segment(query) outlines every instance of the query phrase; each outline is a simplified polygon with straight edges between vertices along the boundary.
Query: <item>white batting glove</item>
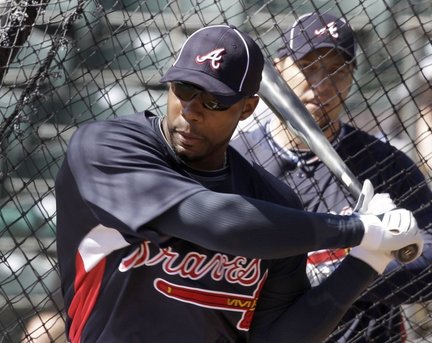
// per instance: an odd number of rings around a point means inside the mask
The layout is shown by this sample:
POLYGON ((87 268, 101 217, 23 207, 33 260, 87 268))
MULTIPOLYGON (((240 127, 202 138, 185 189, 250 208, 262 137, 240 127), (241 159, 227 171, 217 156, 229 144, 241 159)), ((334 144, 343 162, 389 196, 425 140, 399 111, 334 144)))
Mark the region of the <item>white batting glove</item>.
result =
POLYGON ((353 247, 350 252, 350 255, 359 259, 366 263, 374 269, 379 274, 383 274, 387 266, 394 258, 392 254, 387 252, 377 251, 368 250, 360 246, 353 247))
POLYGON ((394 209, 397 208, 393 201, 390 197, 388 193, 382 193, 374 194, 374 189, 372 184, 370 180, 366 179, 363 184, 361 193, 358 200, 356 205, 353 211, 362 214, 370 214, 379 215, 394 209))
POLYGON ((359 215, 365 228, 365 234, 359 246, 353 248, 349 254, 367 263, 381 275, 387 266, 395 257, 394 253, 400 249, 412 244, 416 244, 418 249, 411 262, 416 259, 422 254, 424 241, 418 229, 415 219, 410 211, 403 209, 396 209, 385 213, 382 222, 377 216, 371 215, 359 215))
POLYGON ((387 266, 394 258, 393 252, 412 244, 416 244, 418 248, 417 254, 414 259, 419 257, 423 248, 423 239, 418 230, 417 224, 412 212, 404 209, 396 209, 395 205, 387 193, 382 193, 374 195, 373 185, 367 179, 363 185, 362 192, 355 208, 364 226, 365 233, 359 246, 353 248, 349 254, 367 263, 379 273, 382 274, 387 266), (380 215, 381 219, 376 215, 380 215))
POLYGON ((363 215, 359 215, 360 219, 363 223, 365 232, 362 240, 360 246, 369 250, 375 250, 388 252, 395 251, 412 244, 417 244, 419 248, 419 252, 417 258, 421 253, 423 246, 423 239, 418 229, 417 223, 411 211, 404 209, 395 209, 384 214, 381 221, 377 216, 367 214, 363 215))

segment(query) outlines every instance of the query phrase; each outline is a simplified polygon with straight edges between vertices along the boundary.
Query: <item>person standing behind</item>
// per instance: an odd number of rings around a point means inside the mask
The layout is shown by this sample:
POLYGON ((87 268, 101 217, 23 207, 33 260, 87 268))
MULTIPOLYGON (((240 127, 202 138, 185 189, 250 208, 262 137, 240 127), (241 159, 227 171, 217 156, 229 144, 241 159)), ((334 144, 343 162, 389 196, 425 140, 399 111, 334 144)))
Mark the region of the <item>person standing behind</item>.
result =
MULTIPOLYGON (((322 131, 351 170, 361 180, 370 179, 377 192, 386 193, 400 206, 413 211, 421 229, 425 232, 427 241, 422 258, 403 267, 394 260, 386 270, 384 278, 379 279, 369 291, 353 306, 328 342, 345 342, 351 339, 356 342, 394 342, 403 340, 404 334, 399 305, 431 298, 432 273, 427 274, 432 261, 431 238, 428 232, 432 224, 432 195, 421 172, 409 158, 390 145, 341 121, 346 99, 350 91, 356 66, 356 45, 354 33, 347 22, 328 13, 314 12, 301 16, 282 37, 283 43, 274 62, 277 69, 311 114, 322 131)), ((318 212, 350 213, 356 201, 300 139, 287 131, 278 118, 261 102, 253 116, 240 123, 231 143, 242 155, 260 165, 292 187, 300 197, 306 210, 318 212)), ((309 276, 313 285, 319 284, 329 276, 346 254, 346 250, 326 250, 310 253, 308 261, 309 276)))
MULTIPOLYGON (((263 65, 263 54, 251 37, 231 25, 215 25, 199 29, 187 39, 173 65, 160 80, 169 86, 167 115, 159 117, 147 111, 82 126, 74 134, 69 143, 66 157, 56 179, 57 219, 57 251, 67 317, 66 330, 70 342, 179 342, 309 342, 321 342, 332 330, 349 306, 393 258, 391 252, 413 243, 422 250, 423 240, 417 229, 415 219, 410 211, 395 209, 391 199, 377 203, 375 197, 368 196, 359 213, 348 216, 304 212, 298 198, 290 188, 262 168, 252 165, 229 146, 230 139, 239 121, 246 119, 255 110, 263 65), (307 251, 325 248, 343 248, 355 246, 337 270, 321 285, 311 289, 305 270, 307 251), (402 220, 399 227, 388 224, 393 220, 402 220), (383 221, 377 217, 383 212, 383 221)), ((365 193, 371 196, 369 184, 365 181, 365 193)))

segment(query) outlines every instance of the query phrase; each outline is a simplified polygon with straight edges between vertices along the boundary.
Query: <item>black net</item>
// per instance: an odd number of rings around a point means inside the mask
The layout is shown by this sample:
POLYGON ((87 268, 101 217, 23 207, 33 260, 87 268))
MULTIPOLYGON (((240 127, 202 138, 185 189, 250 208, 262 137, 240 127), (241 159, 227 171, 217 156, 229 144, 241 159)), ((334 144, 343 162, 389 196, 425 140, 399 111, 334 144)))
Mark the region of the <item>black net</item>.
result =
MULTIPOLYGON (((159 0, 87 1, 81 0, 25 1, 2 0, 0 4, 1 17, 0 46, 1 75, 0 122, 0 342, 36 341, 37 337, 59 342, 63 341, 64 310, 61 298, 55 244, 56 216, 54 180, 67 148, 68 141, 75 129, 85 122, 149 110, 161 115, 166 111, 166 89, 158 80, 172 63, 184 39, 196 30, 206 25, 224 23, 233 24, 254 37, 269 59, 275 58, 281 35, 301 15, 317 9, 345 18, 354 29, 358 42, 357 63, 353 87, 345 104, 343 121, 390 142, 412 158, 430 183, 432 175, 432 93, 431 89, 432 69, 432 7, 429 0, 285 0, 266 1, 262 0, 159 0)), ((432 323, 428 302, 421 302, 403 307, 404 317, 399 320, 405 325, 408 341, 427 342, 432 323)), ((378 321, 394 315, 384 310, 378 321)), ((413 274, 412 279, 426 277, 413 274)))

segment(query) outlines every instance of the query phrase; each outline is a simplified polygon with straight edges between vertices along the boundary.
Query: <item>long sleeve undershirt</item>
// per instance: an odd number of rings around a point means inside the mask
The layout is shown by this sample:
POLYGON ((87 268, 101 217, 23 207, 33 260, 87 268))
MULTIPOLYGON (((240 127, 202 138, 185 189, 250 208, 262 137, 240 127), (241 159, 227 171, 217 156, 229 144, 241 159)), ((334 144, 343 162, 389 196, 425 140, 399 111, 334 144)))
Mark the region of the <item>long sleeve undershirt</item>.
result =
POLYGON ((216 193, 211 191, 202 191, 188 197, 152 221, 149 226, 156 231, 164 235, 183 239, 212 250, 248 257, 271 259, 293 256, 315 250, 326 248, 344 248, 358 245, 363 237, 363 226, 360 220, 355 216, 337 216, 330 214, 314 214, 265 202, 237 195, 216 193))

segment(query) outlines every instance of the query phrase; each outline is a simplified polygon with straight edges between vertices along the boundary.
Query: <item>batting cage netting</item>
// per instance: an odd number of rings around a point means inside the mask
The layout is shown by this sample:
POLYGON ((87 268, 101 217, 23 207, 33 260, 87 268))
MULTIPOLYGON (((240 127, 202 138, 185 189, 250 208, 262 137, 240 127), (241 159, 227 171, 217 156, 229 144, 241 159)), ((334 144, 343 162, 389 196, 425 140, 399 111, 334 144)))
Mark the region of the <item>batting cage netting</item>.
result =
MULTIPOLYGON (((88 122, 148 110, 160 115, 166 112, 166 86, 159 83, 160 77, 172 63, 186 37, 203 26, 222 23, 233 24, 253 37, 270 60, 274 59, 281 44, 281 34, 302 15, 315 10, 345 18, 353 28, 358 42, 353 86, 345 104, 342 120, 392 144, 407 154, 423 172, 427 183, 432 187, 432 45, 432 3, 428 0, 149 0, 51 0, 1 0, 0 5, 1 16, 0 45, 1 76, 0 120, 0 342, 64 342, 64 315, 56 256, 56 214, 54 179, 67 149, 69 139, 77 127, 88 122)), ((432 286, 425 281, 418 301, 398 307, 404 315, 398 320, 405 328, 405 338, 396 337, 386 342, 432 342, 428 337, 432 332, 432 305, 428 303, 432 286)), ((375 322, 386 320, 395 313, 390 306, 375 322)), ((411 275, 411 282, 419 280, 432 271, 432 267, 420 275, 411 275)), ((332 210, 330 200, 328 211, 332 210)))

